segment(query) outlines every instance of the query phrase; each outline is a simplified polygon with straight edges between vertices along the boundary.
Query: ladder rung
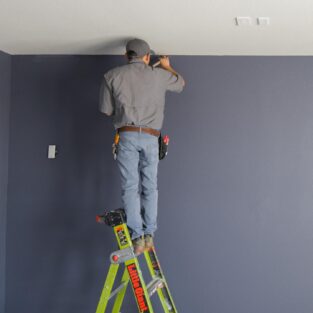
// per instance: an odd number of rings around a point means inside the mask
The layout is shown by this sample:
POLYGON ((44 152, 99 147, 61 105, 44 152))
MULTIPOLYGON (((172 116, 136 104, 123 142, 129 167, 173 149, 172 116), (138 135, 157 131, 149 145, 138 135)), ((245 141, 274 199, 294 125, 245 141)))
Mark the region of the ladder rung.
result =
POLYGON ((121 289, 125 287, 125 286, 128 282, 126 281, 122 283, 116 288, 116 289, 112 291, 108 299, 109 300, 117 294, 121 289))
POLYGON ((164 282, 161 278, 157 277, 154 277, 152 281, 151 280, 147 286, 148 293, 150 297, 158 290, 156 289, 162 288, 164 286, 164 282))
POLYGON ((169 300, 165 298, 164 300, 166 304, 169 311, 170 311, 174 308, 173 307, 169 301, 167 301, 169 300))

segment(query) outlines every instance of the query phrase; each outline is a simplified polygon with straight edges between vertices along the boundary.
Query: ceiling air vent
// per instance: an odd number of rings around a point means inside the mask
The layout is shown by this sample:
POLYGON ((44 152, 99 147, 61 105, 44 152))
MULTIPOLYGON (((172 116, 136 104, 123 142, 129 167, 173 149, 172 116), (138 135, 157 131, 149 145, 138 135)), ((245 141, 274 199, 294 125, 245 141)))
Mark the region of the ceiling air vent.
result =
POLYGON ((250 26, 252 23, 251 17, 236 17, 235 20, 236 25, 239 26, 250 26))
POLYGON ((260 26, 268 26, 270 23, 270 18, 268 17, 258 17, 257 20, 257 24, 260 26))

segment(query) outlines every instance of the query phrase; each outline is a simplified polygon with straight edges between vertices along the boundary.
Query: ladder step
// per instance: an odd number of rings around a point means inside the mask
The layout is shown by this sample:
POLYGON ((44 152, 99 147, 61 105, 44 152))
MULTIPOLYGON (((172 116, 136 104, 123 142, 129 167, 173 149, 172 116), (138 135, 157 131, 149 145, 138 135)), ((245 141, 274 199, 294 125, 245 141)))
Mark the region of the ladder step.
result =
POLYGON ((155 277, 154 279, 147 284, 147 287, 148 293, 150 297, 160 288, 164 287, 164 282, 161 278, 157 277, 155 277))
POLYGON ((116 288, 116 289, 112 291, 108 299, 109 300, 115 296, 121 289, 125 287, 125 286, 128 282, 126 281, 122 283, 116 288))

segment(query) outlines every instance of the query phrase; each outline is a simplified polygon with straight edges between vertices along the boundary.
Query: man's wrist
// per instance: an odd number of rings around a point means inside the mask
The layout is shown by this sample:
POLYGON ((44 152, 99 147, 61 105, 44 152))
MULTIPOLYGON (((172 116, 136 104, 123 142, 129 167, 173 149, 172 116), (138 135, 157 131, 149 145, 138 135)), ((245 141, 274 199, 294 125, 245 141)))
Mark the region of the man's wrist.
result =
POLYGON ((168 71, 177 76, 178 76, 178 74, 170 65, 168 66, 162 66, 163 69, 168 71))
POLYGON ((163 69, 168 70, 172 69, 171 65, 161 65, 163 69))

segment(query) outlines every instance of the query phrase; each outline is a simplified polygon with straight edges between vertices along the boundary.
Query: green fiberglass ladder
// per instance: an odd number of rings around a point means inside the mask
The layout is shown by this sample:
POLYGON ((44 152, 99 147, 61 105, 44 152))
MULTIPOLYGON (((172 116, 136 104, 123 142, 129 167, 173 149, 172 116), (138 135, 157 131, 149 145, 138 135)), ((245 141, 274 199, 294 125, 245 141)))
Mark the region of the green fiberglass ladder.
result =
POLYGON ((123 208, 118 210, 107 212, 103 215, 97 215, 97 222, 104 223, 113 228, 116 238, 118 242, 119 250, 113 252, 110 256, 110 267, 104 285, 96 311, 96 313, 104 313, 107 307, 109 300, 115 297, 112 313, 120 313, 120 311, 129 281, 131 282, 132 288, 138 307, 139 312, 154 313, 150 298, 153 294, 157 292, 161 303, 165 313, 177 313, 175 305, 173 301, 166 281, 156 254, 154 246, 144 252, 144 254, 152 279, 149 284, 145 284, 138 259, 134 253, 131 238, 126 223, 126 216, 123 208), (112 290, 120 264, 124 264, 124 270, 120 284, 116 289, 112 290))

